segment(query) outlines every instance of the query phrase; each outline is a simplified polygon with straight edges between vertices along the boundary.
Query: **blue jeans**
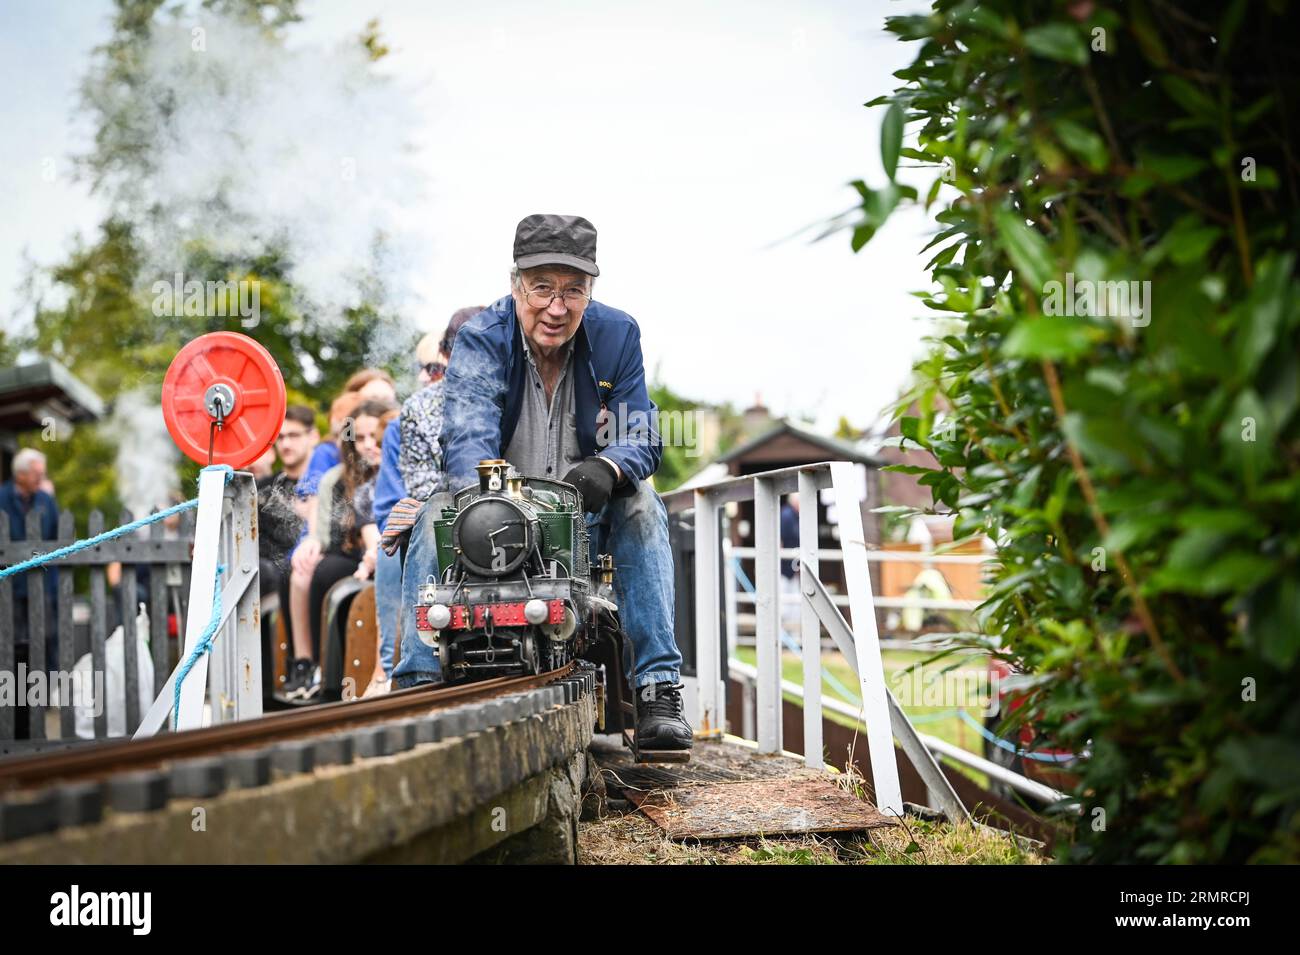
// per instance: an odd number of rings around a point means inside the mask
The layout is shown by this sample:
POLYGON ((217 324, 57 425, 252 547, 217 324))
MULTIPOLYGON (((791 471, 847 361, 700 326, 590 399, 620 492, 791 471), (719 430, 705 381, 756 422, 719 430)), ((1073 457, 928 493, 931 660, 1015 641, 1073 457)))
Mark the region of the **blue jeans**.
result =
POLYGON ((375 580, 376 613, 378 618, 380 638, 379 656, 381 665, 385 674, 391 677, 398 630, 398 618, 402 595, 402 566, 399 556, 390 556, 380 548, 377 553, 377 561, 374 574, 375 580))
MULTIPOLYGON (((639 482, 636 493, 611 499, 599 514, 588 515, 593 555, 606 551, 613 556, 615 567, 615 590, 619 605, 621 621, 635 652, 635 686, 679 682, 682 658, 674 637, 673 561, 669 541, 667 510, 658 494, 645 482, 639 482)), ((436 648, 427 647, 416 634, 414 611, 420 587, 434 565, 434 522, 452 496, 447 493, 432 496, 420 513, 410 535, 402 581, 401 659, 393 674, 394 689, 442 680, 436 648)))

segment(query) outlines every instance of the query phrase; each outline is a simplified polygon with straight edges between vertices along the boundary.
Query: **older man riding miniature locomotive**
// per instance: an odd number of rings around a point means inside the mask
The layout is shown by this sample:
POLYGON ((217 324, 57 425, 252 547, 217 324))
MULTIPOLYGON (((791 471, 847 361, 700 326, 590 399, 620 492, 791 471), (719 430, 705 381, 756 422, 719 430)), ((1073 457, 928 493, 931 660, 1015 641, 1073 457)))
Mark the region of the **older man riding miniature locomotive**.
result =
POLYGON ((596 266, 596 229, 580 216, 530 215, 517 225, 510 292, 462 327, 446 374, 442 451, 450 491, 433 494, 416 515, 404 559, 400 662, 393 674, 397 689, 432 682, 543 670, 561 664, 606 630, 629 638, 635 656, 636 738, 644 750, 683 751, 692 747, 692 733, 682 714, 681 655, 674 638, 673 568, 666 508, 648 481, 660 464, 661 442, 655 426, 656 410, 647 393, 638 326, 630 315, 591 299, 596 266))

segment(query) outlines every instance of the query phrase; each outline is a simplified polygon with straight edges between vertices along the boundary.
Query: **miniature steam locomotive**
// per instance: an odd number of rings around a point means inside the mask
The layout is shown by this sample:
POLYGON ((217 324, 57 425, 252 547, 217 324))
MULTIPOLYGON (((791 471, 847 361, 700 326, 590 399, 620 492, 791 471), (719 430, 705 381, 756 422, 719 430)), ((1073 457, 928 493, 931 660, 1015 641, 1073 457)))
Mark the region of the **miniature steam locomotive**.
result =
POLYGON ((613 565, 608 557, 599 557, 593 566, 580 494, 564 482, 522 477, 504 460, 494 459, 478 464, 479 484, 461 489, 435 522, 437 566, 429 568, 415 610, 417 636, 427 645, 438 649, 444 681, 455 682, 544 673, 585 654, 605 635, 621 646, 621 633, 612 591, 613 565))

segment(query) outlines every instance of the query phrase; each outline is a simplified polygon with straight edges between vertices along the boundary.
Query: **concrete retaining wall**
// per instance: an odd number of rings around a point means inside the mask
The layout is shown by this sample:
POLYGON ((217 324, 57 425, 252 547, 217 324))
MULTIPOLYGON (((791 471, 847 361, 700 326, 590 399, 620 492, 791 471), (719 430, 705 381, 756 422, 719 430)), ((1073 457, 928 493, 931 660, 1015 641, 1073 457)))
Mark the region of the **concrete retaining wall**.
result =
MULTIPOLYGON (((96 823, 63 827, 0 843, 0 863, 192 864, 233 863, 462 862, 498 847, 508 861, 574 861, 577 816, 595 715, 595 698, 588 693, 570 692, 561 705, 522 705, 513 712, 529 714, 436 742, 416 744, 416 721, 405 721, 400 729, 363 729, 361 745, 313 747, 348 753, 336 765, 316 765, 308 771, 274 773, 265 785, 223 791, 200 766, 163 768, 172 784, 154 811, 120 811, 124 802, 109 795, 96 823), (365 745, 367 740, 406 740, 409 746, 365 745), (206 797, 182 796, 178 792, 205 792, 204 785, 218 794, 206 797)), ((39 803, 55 814, 66 813, 67 792, 26 797, 30 805, 7 808, 10 821, 39 819, 39 803)), ((511 706, 491 703, 479 705, 508 718, 511 706)), ((448 725, 456 725, 453 709, 436 714, 448 725)), ((82 785, 82 797, 94 794, 82 785)))

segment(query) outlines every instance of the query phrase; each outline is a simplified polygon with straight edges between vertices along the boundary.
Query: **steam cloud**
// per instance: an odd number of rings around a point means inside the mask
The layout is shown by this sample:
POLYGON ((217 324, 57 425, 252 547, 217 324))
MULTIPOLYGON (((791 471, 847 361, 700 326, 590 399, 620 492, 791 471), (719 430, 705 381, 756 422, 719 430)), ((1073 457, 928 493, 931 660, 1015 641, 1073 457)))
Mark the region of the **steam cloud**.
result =
POLYGON ((172 497, 179 489, 177 474, 178 451, 169 434, 156 396, 146 388, 122 393, 117 399, 108 427, 118 442, 115 463, 118 489, 125 507, 137 518, 144 516, 156 508, 165 508, 173 503, 172 497))
MULTIPOLYGON (((148 144, 151 173, 146 180, 122 174, 105 182, 117 213, 133 223, 144 253, 143 277, 168 279, 186 264, 189 244, 200 241, 219 255, 247 263, 270 248, 282 252, 301 312, 329 321, 367 297, 381 296, 386 311, 410 313, 413 295, 409 278, 422 259, 425 241, 418 224, 404 220, 422 186, 406 140, 416 125, 411 100, 374 69, 355 37, 333 50, 287 48, 248 24, 206 13, 155 23, 143 57, 144 89, 131 96, 104 90, 102 97, 123 96, 113 107, 124 112, 136 142, 148 144)), ((407 335, 380 334, 381 347, 406 350, 407 335)), ((374 362, 395 356, 371 355, 374 362)))

